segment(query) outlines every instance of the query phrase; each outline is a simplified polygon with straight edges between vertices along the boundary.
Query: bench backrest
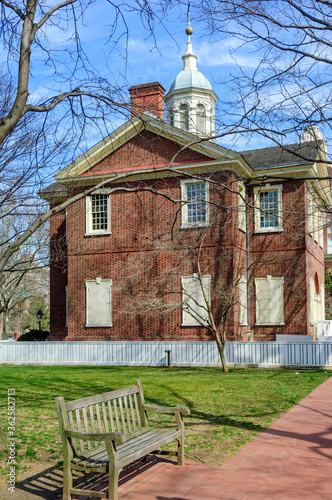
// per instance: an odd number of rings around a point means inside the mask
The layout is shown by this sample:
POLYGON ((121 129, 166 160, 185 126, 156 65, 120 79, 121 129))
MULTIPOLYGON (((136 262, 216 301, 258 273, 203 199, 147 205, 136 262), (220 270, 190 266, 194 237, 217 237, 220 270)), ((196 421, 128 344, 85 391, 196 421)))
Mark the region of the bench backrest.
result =
MULTIPOLYGON (((80 399, 68 402, 65 402, 63 398, 57 398, 57 408, 62 439, 64 440, 63 429, 83 431, 91 433, 100 432, 120 432, 126 434, 138 431, 148 426, 146 415, 143 409, 144 399, 140 381, 136 381, 134 386, 114 391, 80 399)), ((81 453, 100 445, 102 441, 86 441, 73 439, 72 443, 75 453, 81 453)))

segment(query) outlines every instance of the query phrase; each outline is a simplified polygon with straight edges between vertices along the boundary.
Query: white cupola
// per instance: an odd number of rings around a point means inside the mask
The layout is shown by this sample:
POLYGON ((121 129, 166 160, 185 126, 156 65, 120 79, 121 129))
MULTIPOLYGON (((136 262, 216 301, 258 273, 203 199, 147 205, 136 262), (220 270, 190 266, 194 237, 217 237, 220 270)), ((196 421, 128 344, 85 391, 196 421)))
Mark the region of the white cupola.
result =
POLYGON ((188 26, 185 31, 188 36, 187 51, 182 57, 183 63, 183 70, 174 78, 164 99, 167 111, 167 122, 172 125, 201 137, 209 137, 214 135, 215 125, 215 104, 218 98, 207 78, 198 70, 196 65, 197 57, 193 52, 191 38, 193 31, 190 25, 188 13, 188 26))

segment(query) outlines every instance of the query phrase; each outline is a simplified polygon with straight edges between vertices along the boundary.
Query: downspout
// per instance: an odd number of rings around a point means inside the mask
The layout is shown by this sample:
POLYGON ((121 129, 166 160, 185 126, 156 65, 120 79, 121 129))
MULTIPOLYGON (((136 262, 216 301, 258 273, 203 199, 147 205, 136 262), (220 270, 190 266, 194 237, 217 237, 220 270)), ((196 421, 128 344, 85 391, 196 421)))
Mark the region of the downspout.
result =
POLYGON ((253 336, 254 332, 251 329, 251 322, 250 299, 250 237, 249 233, 250 229, 249 220, 249 205, 248 192, 248 188, 247 184, 244 184, 245 188, 246 212, 246 256, 247 278, 247 333, 249 337, 250 341, 253 341, 253 336))

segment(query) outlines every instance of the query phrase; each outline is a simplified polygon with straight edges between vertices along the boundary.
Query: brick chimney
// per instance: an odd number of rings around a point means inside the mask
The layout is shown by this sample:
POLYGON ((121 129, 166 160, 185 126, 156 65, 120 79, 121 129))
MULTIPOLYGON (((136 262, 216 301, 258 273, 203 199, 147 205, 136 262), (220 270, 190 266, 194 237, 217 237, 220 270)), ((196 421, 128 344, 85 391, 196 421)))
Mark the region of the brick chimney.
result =
POLYGON ((131 115, 132 117, 136 115, 141 112, 146 112, 150 113, 154 115, 158 118, 162 120, 164 119, 164 102, 163 98, 165 90, 159 82, 154 82, 145 84, 135 85, 129 88, 129 92, 131 97, 131 115))

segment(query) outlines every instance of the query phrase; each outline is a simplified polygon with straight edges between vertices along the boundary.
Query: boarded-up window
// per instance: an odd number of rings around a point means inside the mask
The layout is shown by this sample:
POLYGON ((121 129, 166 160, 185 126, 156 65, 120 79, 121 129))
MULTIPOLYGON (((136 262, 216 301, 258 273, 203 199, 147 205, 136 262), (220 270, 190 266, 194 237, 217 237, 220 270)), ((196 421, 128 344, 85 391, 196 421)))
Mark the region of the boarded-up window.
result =
POLYGON ((182 286, 182 325, 202 325, 207 324, 208 318, 208 309, 210 302, 210 284, 211 276, 203 276, 201 282, 196 274, 191 276, 186 276, 181 278, 182 286), (206 301, 204 295, 205 293, 206 301))
POLYGON ((111 313, 111 290, 112 280, 101 280, 100 278, 96 278, 96 280, 88 280, 86 283, 86 322, 87 326, 112 326, 111 313))
POLYGON ((247 280, 245 276, 241 276, 240 280, 239 281, 239 294, 240 312, 239 323, 243 325, 247 325, 247 280))
POLYGON ((245 189, 244 185, 241 181, 238 184, 238 226, 240 230, 246 231, 246 208, 245 189))
POLYGON ((284 278, 275 278, 271 276, 267 276, 266 278, 255 278, 256 294, 256 324, 283 324, 284 322, 283 286, 284 278))

